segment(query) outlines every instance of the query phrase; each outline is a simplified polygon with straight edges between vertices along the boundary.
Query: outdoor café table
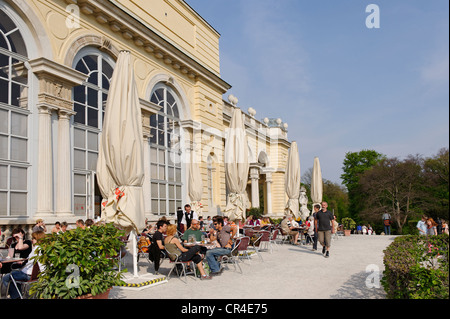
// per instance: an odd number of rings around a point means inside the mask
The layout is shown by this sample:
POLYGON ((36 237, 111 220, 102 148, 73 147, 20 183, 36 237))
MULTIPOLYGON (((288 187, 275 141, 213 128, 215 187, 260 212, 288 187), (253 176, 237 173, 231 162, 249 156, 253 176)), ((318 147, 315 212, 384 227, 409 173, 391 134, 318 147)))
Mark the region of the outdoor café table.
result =
POLYGON ((0 261, 2 264, 11 263, 25 261, 28 259, 26 258, 7 258, 1 259, 0 257, 0 261))
POLYGON ((306 228, 305 226, 301 226, 297 228, 293 228, 292 230, 295 231, 299 231, 300 235, 300 242, 305 239, 304 231, 306 228))
MULTIPOLYGON (((19 262, 23 262, 22 267, 23 266, 25 265, 24 261, 28 261, 27 260, 26 258, 14 258, 16 257, 8 258, 9 257, 4 258, 0 257, 0 263, 2 263, 3 267, 1 268, 7 268, 4 266, 8 266, 8 270, 4 273, 1 274, 3 274, 10 273, 12 270, 10 266, 12 263, 19 262)), ((17 288, 17 286, 15 282, 14 281, 14 285, 16 285, 16 290, 17 288)), ((1 297, 1 289, 0 291, 0 299, 1 297)), ((0 284, 1 285, 2 285, 1 281, 0 284)))
POLYGON ((216 247, 216 245, 212 243, 204 243, 198 242, 190 243, 192 242, 187 242, 182 244, 187 248, 190 248, 196 245, 203 247, 205 247, 207 249, 212 249, 216 247))
POLYGON ((4 258, 0 257, 0 263, 2 263, 1 273, 0 274, 6 274, 11 272, 12 270, 12 264, 16 262, 22 262, 22 266, 26 265, 25 264, 24 262, 28 260, 25 258, 14 258, 16 257, 8 258, 9 257, 4 258))

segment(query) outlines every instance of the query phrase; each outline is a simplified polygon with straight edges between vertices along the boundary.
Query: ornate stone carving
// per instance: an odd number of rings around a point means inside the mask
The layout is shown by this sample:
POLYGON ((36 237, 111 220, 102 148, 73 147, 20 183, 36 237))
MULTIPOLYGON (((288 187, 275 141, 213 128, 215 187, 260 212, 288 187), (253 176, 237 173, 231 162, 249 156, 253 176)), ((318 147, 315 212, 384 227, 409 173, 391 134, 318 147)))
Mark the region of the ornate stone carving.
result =
POLYGON ((33 72, 38 78, 39 82, 38 105, 54 109, 73 110, 72 91, 73 86, 81 84, 86 77, 87 76, 82 73, 44 58, 40 58, 30 61, 30 63, 33 72))

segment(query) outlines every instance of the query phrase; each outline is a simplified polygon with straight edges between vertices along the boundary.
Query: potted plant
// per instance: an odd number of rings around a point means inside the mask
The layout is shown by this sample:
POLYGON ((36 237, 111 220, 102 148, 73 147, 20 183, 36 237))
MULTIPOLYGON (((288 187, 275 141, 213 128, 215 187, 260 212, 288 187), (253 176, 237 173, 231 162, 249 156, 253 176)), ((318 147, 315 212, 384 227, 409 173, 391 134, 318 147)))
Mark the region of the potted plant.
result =
POLYGON ((34 258, 45 266, 45 270, 39 275, 37 282, 30 287, 30 294, 42 299, 66 299, 83 298, 91 296, 95 298, 106 297, 113 286, 123 285, 122 277, 124 271, 117 271, 118 259, 110 256, 116 256, 123 244, 119 238, 124 233, 112 224, 95 225, 85 229, 79 228, 62 233, 47 235, 39 244, 39 256, 34 258))
POLYGON ((354 230, 356 226, 356 225, 355 221, 351 218, 349 217, 345 217, 347 218, 342 218, 341 223, 343 225, 344 231, 344 235, 346 236, 350 236, 351 230, 354 230))

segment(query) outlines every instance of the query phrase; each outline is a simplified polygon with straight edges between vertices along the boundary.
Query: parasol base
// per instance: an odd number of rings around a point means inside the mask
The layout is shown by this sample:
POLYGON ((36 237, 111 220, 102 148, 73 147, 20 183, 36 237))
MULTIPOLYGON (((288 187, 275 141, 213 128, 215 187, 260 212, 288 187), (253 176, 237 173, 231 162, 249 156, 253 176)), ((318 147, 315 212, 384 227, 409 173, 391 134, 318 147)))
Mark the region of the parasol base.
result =
POLYGON ((131 273, 125 273, 123 280, 125 284, 117 287, 123 289, 129 288, 135 290, 137 290, 152 287, 163 284, 168 282, 166 276, 162 275, 157 275, 146 273, 148 274, 141 274, 136 277, 131 273))

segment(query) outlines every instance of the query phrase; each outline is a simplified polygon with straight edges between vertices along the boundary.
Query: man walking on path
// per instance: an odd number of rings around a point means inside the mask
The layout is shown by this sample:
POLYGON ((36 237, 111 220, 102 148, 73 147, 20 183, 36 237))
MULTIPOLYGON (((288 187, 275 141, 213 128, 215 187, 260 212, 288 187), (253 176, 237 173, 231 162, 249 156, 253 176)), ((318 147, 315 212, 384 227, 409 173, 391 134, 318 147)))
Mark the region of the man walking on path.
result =
POLYGON ((334 232, 334 218, 333 213, 327 210, 328 205, 327 202, 322 202, 322 208, 316 215, 315 223, 315 227, 318 232, 318 240, 323 247, 322 253, 327 259, 329 256, 329 249, 331 245, 331 233, 334 232))

